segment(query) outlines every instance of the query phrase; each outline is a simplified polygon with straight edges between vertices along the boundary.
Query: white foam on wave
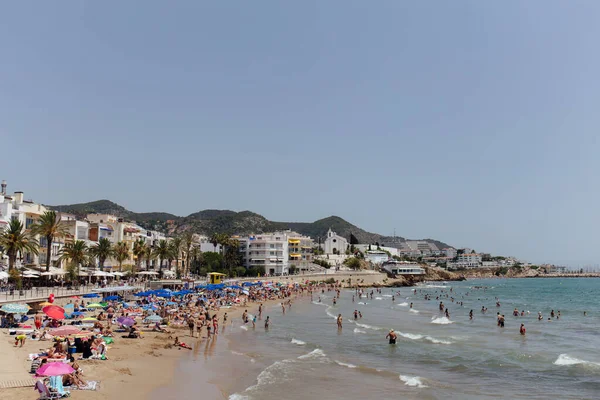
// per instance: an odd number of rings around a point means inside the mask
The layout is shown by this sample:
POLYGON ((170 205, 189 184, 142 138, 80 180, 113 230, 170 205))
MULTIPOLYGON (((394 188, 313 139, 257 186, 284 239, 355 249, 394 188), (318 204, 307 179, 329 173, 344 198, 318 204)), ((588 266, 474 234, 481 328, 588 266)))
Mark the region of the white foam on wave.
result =
POLYGON ((428 336, 426 336, 425 339, 435 344, 453 344, 454 342, 446 340, 438 339, 428 336))
POLYGON ((452 324, 453 322, 454 321, 450 321, 447 317, 433 317, 431 321, 431 323, 436 324, 452 324))
POLYGON ((407 333, 397 332, 400 336, 413 340, 419 340, 423 338, 424 336, 419 334, 415 334, 407 333))
POLYGON ((338 363, 338 365, 353 369, 356 368, 357 368, 357 366, 353 364, 347 363, 342 362, 337 360, 334 360, 337 365, 338 363))
POLYGON ((409 312, 417 314, 419 314, 419 311, 415 309, 410 309, 409 312))
POLYGON ((358 302, 359 305, 366 305, 369 303, 362 302, 358 302))
POLYGON ((245 326, 243 325, 239 327, 242 328, 240 329, 247 331, 248 331, 248 328, 245 326))
POLYGON ((298 359, 303 359, 301 360, 308 359, 315 359, 322 358, 326 357, 326 354, 320 349, 315 349, 309 353, 298 357, 298 359))
POLYGON ((589 366, 600 367, 600 363, 583 360, 572 357, 566 354, 560 354, 557 359, 554 362, 555 365, 565 366, 572 365, 576 365, 581 364, 589 366))
POLYGON ((306 344, 306 342, 304 342, 304 341, 293 338, 292 337, 291 343, 294 344, 301 346, 306 344))
POLYGON ((419 288, 443 288, 447 289, 451 288, 451 286, 441 285, 422 285, 424 286, 419 286, 419 288))
POLYGON ((327 304, 320 302, 316 301, 312 301, 312 304, 319 305, 328 306, 327 304))
POLYGON ((251 398, 243 393, 251 393, 263 386, 279 382, 288 380, 291 372, 290 369, 290 364, 296 362, 293 360, 283 360, 281 361, 277 361, 264 369, 257 377, 257 383, 254 385, 249 387, 242 393, 235 393, 229 396, 229 400, 246 400, 251 398))
POLYGON ((247 356, 243 353, 242 353, 235 351, 232 350, 231 353, 234 355, 243 356, 247 356))
POLYGON ((353 332, 355 333, 366 334, 367 332, 358 328, 355 328, 353 332))
POLYGON ((393 295, 381 295, 384 297, 393 297, 393 295))
POLYGON ((405 302, 397 304, 398 306, 402 306, 405 307, 409 305, 407 302, 405 302))
POLYGON ((330 317, 336 319, 337 319, 337 316, 333 314, 328 310, 331 308, 327 308, 329 309, 326 309, 326 314, 330 317))
POLYGON ((423 384, 420 377, 413 377, 404 375, 400 375, 399 378, 408 386, 422 388, 426 388, 427 386, 423 384))
POLYGON ((375 300, 383 300, 383 298, 381 297, 376 297, 375 300))
POLYGON ((374 326, 368 325, 369 324, 356 323, 357 326, 367 329, 376 330, 381 330, 382 328, 374 326))

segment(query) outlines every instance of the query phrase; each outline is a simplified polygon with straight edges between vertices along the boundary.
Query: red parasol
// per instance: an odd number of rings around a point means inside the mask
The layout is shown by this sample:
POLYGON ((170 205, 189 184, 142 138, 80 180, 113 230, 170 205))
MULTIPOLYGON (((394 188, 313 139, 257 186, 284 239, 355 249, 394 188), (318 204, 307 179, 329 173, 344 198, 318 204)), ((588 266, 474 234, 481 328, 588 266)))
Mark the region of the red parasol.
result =
POLYGON ((54 305, 50 305, 52 306, 47 306, 42 309, 43 312, 51 318, 55 319, 56 320, 61 320, 65 319, 65 315, 64 314, 65 310, 61 307, 54 305))

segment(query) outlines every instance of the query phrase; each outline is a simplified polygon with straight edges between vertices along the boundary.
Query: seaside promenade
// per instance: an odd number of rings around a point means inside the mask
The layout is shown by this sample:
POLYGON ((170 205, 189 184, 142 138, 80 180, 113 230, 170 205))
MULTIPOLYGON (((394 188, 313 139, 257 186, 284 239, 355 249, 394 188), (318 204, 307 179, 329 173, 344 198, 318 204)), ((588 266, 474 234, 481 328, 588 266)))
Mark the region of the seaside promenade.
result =
MULTIPOLYGON (((74 296, 79 296, 90 293, 98 292, 100 288, 92 285, 82 286, 76 289, 72 289, 61 287, 39 287, 26 290, 16 290, 0 292, 0 305, 8 303, 47 301, 50 294, 53 294, 55 298, 66 298, 74 296)), ((143 289, 145 285, 136 285, 139 289, 143 289)), ((115 287, 115 291, 118 291, 118 287, 115 287)))

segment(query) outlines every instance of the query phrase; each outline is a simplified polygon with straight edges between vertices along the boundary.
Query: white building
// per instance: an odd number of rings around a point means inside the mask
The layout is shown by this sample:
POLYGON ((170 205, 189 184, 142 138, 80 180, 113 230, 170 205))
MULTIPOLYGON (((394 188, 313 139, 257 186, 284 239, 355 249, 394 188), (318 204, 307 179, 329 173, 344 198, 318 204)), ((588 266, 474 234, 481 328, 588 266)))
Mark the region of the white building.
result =
POLYGON ((381 250, 385 252, 389 252, 391 256, 400 256, 400 250, 397 248, 390 247, 380 246, 365 244, 359 244, 354 246, 356 247, 356 248, 364 253, 368 251, 370 251, 381 250))
POLYGON ((298 269, 303 269, 312 262, 312 252, 313 242, 311 238, 299 234, 291 231, 278 232, 254 235, 237 238, 240 244, 239 250, 242 254, 242 262, 246 268, 254 267, 264 269, 264 274, 271 276, 289 274, 289 267, 294 264, 298 269))
POLYGON ((434 244, 429 242, 423 241, 407 241, 402 243, 401 252, 409 254, 413 256, 417 254, 424 256, 427 256, 435 254, 439 254, 440 252, 439 248, 434 244))
POLYGON ((456 257, 457 253, 456 249, 452 248, 444 248, 442 251, 445 257, 452 259, 455 257, 456 257))
POLYGON ((395 275, 425 275, 425 270, 417 264, 409 262, 403 261, 390 260, 386 262, 382 265, 382 268, 395 275))
POLYGON ((344 254, 349 247, 348 241, 343 237, 338 235, 330 229, 327 231, 327 236, 323 244, 324 254, 334 254, 338 253, 344 254))
POLYGON ((474 268, 478 268, 482 266, 482 258, 480 254, 474 253, 465 253, 457 255, 457 262, 447 262, 447 268, 452 269, 460 269, 465 268, 469 269, 474 268))
POLYGON ((379 250, 370 250, 372 251, 367 251, 364 253, 365 257, 366 260, 374 264, 381 264, 389 260, 389 256, 388 255, 385 251, 379 250))

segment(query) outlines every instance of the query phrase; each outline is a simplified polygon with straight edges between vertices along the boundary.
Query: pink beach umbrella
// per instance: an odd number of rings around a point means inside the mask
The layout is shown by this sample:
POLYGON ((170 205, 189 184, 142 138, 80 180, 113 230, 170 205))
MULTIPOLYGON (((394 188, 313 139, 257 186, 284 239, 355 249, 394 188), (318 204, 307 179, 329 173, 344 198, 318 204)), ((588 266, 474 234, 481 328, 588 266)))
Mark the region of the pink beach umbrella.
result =
POLYGON ((73 373, 75 370, 68 364, 63 363, 59 362, 53 362, 51 363, 47 363, 41 366, 37 371, 37 375, 44 376, 57 376, 69 374, 73 373))
POLYGON ((64 326, 54 329, 50 330, 49 333, 54 336, 67 336, 81 333, 81 329, 78 328, 74 326, 64 326))

